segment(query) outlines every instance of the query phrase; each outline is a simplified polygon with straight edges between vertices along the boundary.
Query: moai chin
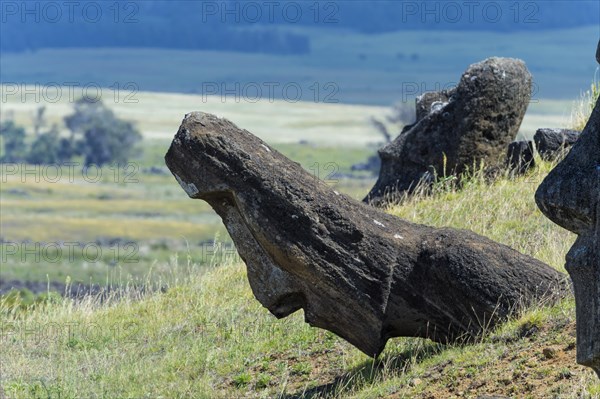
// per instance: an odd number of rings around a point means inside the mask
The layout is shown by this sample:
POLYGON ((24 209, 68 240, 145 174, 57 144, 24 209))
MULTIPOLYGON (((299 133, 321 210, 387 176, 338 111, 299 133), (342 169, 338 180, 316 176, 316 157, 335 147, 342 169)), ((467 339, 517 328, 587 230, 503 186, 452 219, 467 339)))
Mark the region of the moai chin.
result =
MULTIPOLYGON (((600 378, 600 99, 596 103, 590 118, 579 139, 565 158, 549 174, 537 190, 535 198, 539 208, 552 221, 577 234, 578 238, 566 257, 566 268, 573 281, 576 303, 577 331, 577 363, 593 368, 600 378)), ((600 64, 600 41, 596 53, 596 59, 600 64)))

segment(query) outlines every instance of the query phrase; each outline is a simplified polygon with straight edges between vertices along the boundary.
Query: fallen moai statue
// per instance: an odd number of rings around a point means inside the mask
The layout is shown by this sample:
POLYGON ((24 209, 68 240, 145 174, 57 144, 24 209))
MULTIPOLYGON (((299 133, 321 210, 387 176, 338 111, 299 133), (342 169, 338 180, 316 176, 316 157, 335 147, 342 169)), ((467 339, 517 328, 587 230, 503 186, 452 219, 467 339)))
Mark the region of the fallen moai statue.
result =
POLYGON ((566 276, 539 261, 469 231, 446 228, 437 229, 408 222, 338 193, 324 183, 247 131, 213 115, 197 112, 186 115, 165 157, 167 166, 190 197, 207 201, 221 217, 241 257, 247 266, 247 275, 255 297, 279 319, 303 308, 307 323, 334 332, 368 355, 377 357, 390 337, 403 336, 426 337, 442 342, 472 337, 505 318, 518 307, 545 296, 556 298, 568 291, 566 276))
POLYGON ((580 136, 581 132, 569 129, 549 128, 539 128, 534 135, 534 141, 536 145, 536 148, 542 159, 550 161, 555 160, 564 155, 573 144, 577 141, 580 136))
POLYGON ((507 167, 513 174, 520 175, 525 173, 531 168, 535 167, 535 160, 533 143, 530 141, 516 141, 509 144, 507 153, 506 162, 507 167))
MULTIPOLYGON (((566 268, 572 278, 575 293, 577 320, 577 357, 579 363, 591 367, 600 375, 600 99, 596 103, 588 122, 580 136, 564 159, 550 172, 537 190, 535 199, 542 212, 555 223, 577 234, 578 238, 566 256, 566 268)), ((600 64, 600 41, 595 56, 600 64)))
POLYGON ((416 102, 417 120, 415 124, 407 126, 396 139, 378 151, 382 162, 378 180, 363 201, 376 205, 385 204, 388 200, 414 191, 418 184, 427 184, 433 182, 434 178, 446 174, 461 174, 469 168, 478 167, 482 162, 491 168, 503 165, 507 147, 515 138, 530 101, 532 78, 523 61, 509 58, 490 58, 478 63, 471 65, 463 74, 456 88, 439 92, 424 93, 416 102))

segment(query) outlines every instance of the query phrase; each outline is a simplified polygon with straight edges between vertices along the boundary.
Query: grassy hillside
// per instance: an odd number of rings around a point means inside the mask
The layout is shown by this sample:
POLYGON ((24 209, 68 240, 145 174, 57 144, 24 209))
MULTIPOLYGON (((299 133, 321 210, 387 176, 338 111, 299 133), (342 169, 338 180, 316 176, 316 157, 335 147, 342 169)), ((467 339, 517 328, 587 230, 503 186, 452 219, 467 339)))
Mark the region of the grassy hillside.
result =
MULTIPOLYGON (((2 389, 7 398, 76 398, 85 397, 154 398, 325 397, 358 398, 475 398, 481 395, 503 395, 516 398, 600 398, 600 384, 591 371, 575 364, 574 301, 570 298, 551 308, 540 304, 497 330, 490 331, 476 344, 444 346, 423 339, 399 338, 391 340, 380 359, 373 361, 333 334, 304 325, 301 311, 283 320, 276 320, 253 297, 245 277, 245 268, 237 257, 218 260, 210 269, 195 266, 190 256, 177 262, 185 277, 161 281, 167 291, 142 295, 130 287, 123 287, 123 298, 102 301, 92 298, 77 303, 70 300, 58 299, 25 311, 6 299, 0 305, 2 338, 0 342, 2 389)), ((532 201, 534 190, 552 165, 543 165, 527 177, 487 184, 476 177, 460 192, 440 185, 434 197, 415 199, 388 211, 416 222, 469 228, 543 260, 563 271, 564 255, 575 237, 545 219, 532 201)))

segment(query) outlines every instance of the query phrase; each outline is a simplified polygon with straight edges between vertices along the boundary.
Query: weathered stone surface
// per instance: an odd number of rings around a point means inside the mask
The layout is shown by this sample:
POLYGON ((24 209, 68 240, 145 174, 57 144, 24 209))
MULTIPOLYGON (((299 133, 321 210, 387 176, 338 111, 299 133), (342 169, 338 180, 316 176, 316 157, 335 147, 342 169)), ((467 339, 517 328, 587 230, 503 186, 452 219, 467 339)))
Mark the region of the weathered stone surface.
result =
POLYGON ((577 141, 581 133, 582 132, 567 129, 549 128, 542 128, 537 130, 534 136, 534 140, 538 152, 543 159, 548 160, 554 160, 565 154, 568 149, 577 141))
POLYGON ((565 276, 540 262, 471 232, 446 228, 437 229, 404 221, 338 193, 247 131, 226 120, 205 113, 191 113, 186 116, 166 155, 167 166, 190 197, 206 200, 221 217, 246 265, 249 282, 256 298, 278 318, 284 317, 302 308, 308 323, 331 331, 344 338, 368 355, 379 355, 390 336, 419 336, 444 341, 477 335, 484 326, 490 327, 504 318, 516 307, 544 295, 555 297, 565 291, 565 276))
POLYGON ((513 173, 522 174, 531 168, 535 166, 534 152, 533 143, 530 141, 520 141, 516 142, 513 142, 509 144, 507 155, 507 166, 513 173))
POLYGON ((412 192, 419 181, 428 182, 436 175, 461 173, 482 161, 490 167, 501 166, 505 160, 505 152, 508 144, 514 140, 526 110, 531 94, 531 76, 522 60, 503 58, 490 58, 482 62, 471 65, 463 75, 457 87, 451 90, 435 93, 427 93, 417 100, 417 122, 406 129, 392 142, 383 147, 379 152, 382 162, 378 181, 363 201, 379 204, 396 196, 412 192))
MULTIPOLYGON (((568 154, 548 175, 536 192, 536 202, 543 213, 554 222, 579 235, 566 257, 566 268, 573 281, 577 312, 577 357, 579 363, 591 367, 600 375, 600 100, 595 105, 589 120, 580 137, 568 154)), ((597 55, 600 50, 599 41, 597 55)))
POLYGON ((416 107, 416 122, 417 122, 423 119, 433 111, 444 105, 448 103, 453 92, 451 91, 443 90, 438 92, 426 92, 419 96, 415 99, 416 107))

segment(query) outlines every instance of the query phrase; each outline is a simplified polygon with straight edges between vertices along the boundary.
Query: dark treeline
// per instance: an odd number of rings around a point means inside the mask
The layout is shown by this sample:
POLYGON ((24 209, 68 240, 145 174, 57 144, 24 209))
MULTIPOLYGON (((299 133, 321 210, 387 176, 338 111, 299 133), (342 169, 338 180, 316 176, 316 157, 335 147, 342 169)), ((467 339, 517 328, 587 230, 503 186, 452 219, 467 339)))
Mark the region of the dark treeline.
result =
POLYGON ((131 47, 216 50, 281 54, 303 54, 309 52, 309 39, 304 35, 284 31, 276 24, 247 24, 239 17, 240 23, 235 22, 236 16, 230 14, 229 21, 223 22, 220 15, 208 14, 212 5, 221 8, 221 3, 186 1, 85 1, 72 2, 51 1, 45 2, 2 2, 0 45, 2 51, 16 52, 50 47, 54 48, 75 47, 131 47))
POLYGON ((0 50, 5 51, 23 51, 49 47, 141 47, 235 51, 280 54, 304 54, 310 52, 310 40, 308 35, 290 29, 298 26, 334 29, 347 29, 367 33, 420 29, 435 30, 474 30, 513 31, 570 28, 600 23, 600 3, 594 0, 556 1, 491 1, 415 1, 409 0, 387 1, 251 1, 84 1, 73 2, 49 1, 22 2, 18 1, 3 1, 1 5, 0 50))

